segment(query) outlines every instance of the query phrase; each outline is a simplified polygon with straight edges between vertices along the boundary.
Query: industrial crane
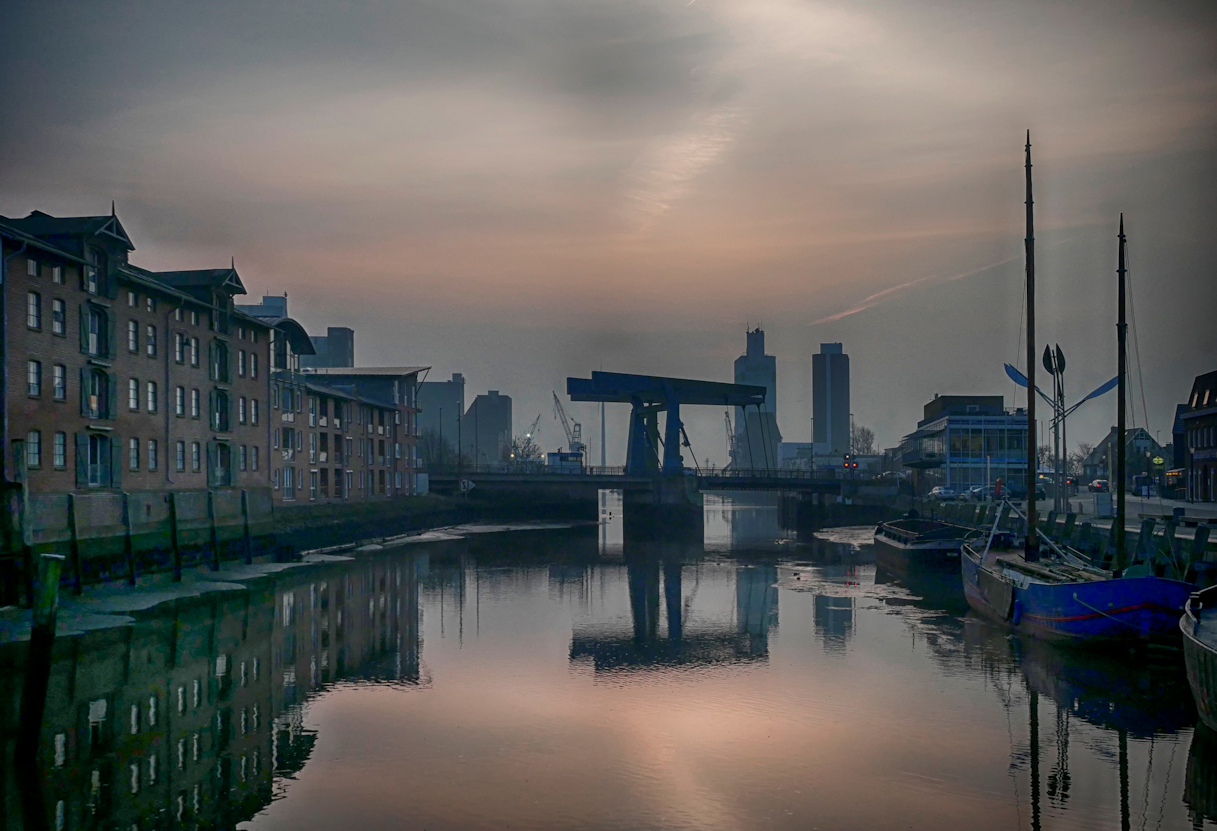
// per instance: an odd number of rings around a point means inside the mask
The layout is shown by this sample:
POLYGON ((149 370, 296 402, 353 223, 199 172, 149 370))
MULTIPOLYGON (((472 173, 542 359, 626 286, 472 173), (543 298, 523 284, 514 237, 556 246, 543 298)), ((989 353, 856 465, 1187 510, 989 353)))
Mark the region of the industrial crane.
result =
POLYGON ((736 454, 736 438, 729 411, 724 411, 724 417, 726 436, 726 446, 728 457, 728 464, 734 461, 736 454))
POLYGON ((574 421, 573 426, 555 391, 553 397, 555 417, 559 419, 565 432, 569 452, 576 453, 585 453, 586 446, 581 439, 581 423, 574 421))

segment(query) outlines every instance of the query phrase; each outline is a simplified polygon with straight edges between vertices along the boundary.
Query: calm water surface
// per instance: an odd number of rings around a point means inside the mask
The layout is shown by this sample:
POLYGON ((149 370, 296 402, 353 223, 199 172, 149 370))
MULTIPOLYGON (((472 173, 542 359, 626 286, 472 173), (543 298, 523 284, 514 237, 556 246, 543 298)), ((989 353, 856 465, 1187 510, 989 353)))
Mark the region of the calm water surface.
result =
POLYGON ((869 528, 833 529, 801 542, 779 529, 775 503, 747 502, 707 499, 705 545, 622 545, 616 502, 605 508, 615 516, 600 528, 479 535, 287 574, 257 598, 217 610, 218 622, 190 608, 142 621, 120 638, 110 633, 58 658, 45 742, 47 813, 63 827, 149 827, 520 829, 1217 828, 1217 739, 1197 724, 1178 654, 1090 657, 1012 638, 967 614, 956 576, 898 582, 875 569, 869 528), (156 725, 148 725, 148 700, 160 702, 156 725), (155 654, 168 637, 173 655, 155 654))

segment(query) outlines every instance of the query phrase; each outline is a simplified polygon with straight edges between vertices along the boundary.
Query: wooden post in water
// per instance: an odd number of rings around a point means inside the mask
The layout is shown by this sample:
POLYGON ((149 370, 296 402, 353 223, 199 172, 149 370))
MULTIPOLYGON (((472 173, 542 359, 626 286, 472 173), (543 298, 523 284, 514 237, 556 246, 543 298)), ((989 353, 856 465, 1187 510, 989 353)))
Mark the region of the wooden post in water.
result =
POLYGON ((19 766, 34 761, 43 718, 50 672, 58 605, 60 576, 65 559, 62 555, 42 554, 38 561, 38 580, 33 611, 33 622, 20 707, 20 721, 16 751, 19 766))
POLYGON ((179 538, 176 497, 176 493, 171 491, 167 496, 169 507, 169 511, 173 573, 173 582, 180 582, 182 578, 182 562, 179 538))
POLYGON ((211 571, 218 571, 220 567, 216 512, 214 500, 214 491, 210 489, 207 492, 207 508, 209 524, 209 543, 211 550, 211 555, 209 565, 211 571))
POLYGON ((136 582, 136 566, 133 548, 132 525, 130 510, 129 494, 125 492, 121 493, 122 500, 122 522, 124 530, 124 554, 127 567, 127 576, 126 581, 129 586, 134 586, 136 582))
POLYGON ((241 489, 241 509, 243 525, 243 562, 247 565, 252 565, 252 540, 250 531, 248 493, 245 489, 241 489))
POLYGON ((67 497, 68 501, 68 520, 70 537, 69 550, 71 561, 73 588, 73 594, 81 595, 83 580, 82 566, 79 546, 77 517, 76 508, 76 495, 68 493, 67 497))
POLYGON ((1040 757, 1039 738, 1038 693, 1032 689, 1029 694, 1030 764, 1031 783, 1032 817, 1031 828, 1035 831, 1040 831, 1041 827, 1039 755, 1040 757))

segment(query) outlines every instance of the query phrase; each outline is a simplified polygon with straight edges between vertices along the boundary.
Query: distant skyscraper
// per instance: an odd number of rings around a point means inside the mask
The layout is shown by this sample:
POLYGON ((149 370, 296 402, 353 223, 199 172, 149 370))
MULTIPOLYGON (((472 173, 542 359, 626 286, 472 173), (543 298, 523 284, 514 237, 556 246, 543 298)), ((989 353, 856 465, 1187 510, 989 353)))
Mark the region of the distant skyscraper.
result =
POLYGON ((813 355, 812 375, 813 397, 813 441, 816 454, 839 455, 848 452, 850 447, 850 380, 849 357, 845 354, 841 343, 822 343, 818 354, 813 355))
POLYGON ((309 336, 317 353, 313 356, 301 356, 300 364, 302 368, 323 367, 354 367, 354 330, 347 327, 327 327, 327 336, 309 336))
POLYGON ((766 388, 765 403, 759 408, 736 408, 735 423, 735 450, 731 462, 735 468, 767 469, 779 467, 778 447, 782 439, 777 423, 776 378, 776 357, 765 354, 764 332, 759 327, 746 333, 746 353, 734 362, 735 383, 759 386, 766 388))
POLYGON ((477 464, 491 464, 504 460, 510 450, 512 438, 512 398, 490 389, 487 394, 477 396, 464 415, 461 434, 462 449, 477 464))
POLYGON ((451 381, 427 381, 420 384, 418 392, 418 404, 421 410, 418 416, 418 425, 421 431, 435 433, 437 438, 441 435, 446 443, 455 448, 458 442, 459 433, 458 422, 465 409, 465 381, 461 373, 453 373, 451 381))

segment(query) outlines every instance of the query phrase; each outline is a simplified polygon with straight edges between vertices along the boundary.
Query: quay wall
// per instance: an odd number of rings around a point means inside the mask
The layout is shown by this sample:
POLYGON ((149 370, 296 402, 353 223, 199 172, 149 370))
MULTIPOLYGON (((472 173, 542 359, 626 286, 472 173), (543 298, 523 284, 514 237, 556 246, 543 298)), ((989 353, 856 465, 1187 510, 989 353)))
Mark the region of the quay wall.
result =
POLYGON ((132 584, 145 576, 171 574, 177 580, 184 569, 217 568, 222 560, 293 559, 297 552, 466 522, 480 514, 476 507, 457 499, 434 496, 346 504, 314 503, 274 507, 270 488, 240 489, 71 493, 28 493, 8 500, 4 516, 4 546, 0 553, 0 605, 28 603, 34 562, 40 553, 62 554, 66 560, 61 579, 66 588, 78 590, 82 585, 123 580, 132 584))

